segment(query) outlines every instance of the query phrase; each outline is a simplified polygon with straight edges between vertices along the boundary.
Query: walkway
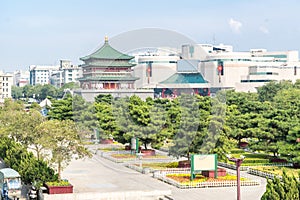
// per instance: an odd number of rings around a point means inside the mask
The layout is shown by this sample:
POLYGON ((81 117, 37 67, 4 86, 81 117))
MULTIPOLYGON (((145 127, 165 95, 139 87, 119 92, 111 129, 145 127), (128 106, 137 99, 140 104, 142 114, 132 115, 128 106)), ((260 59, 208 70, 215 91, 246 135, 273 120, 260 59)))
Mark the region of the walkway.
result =
MULTIPOLYGON (((174 200, 197 200, 201 199, 205 200, 209 199, 210 200, 232 200, 236 199, 236 187, 216 188, 179 189, 155 179, 149 175, 141 174, 125 167, 123 164, 118 164, 105 159, 95 154, 91 159, 87 158, 82 160, 73 160, 69 166, 63 172, 62 177, 68 179, 74 186, 74 193, 77 194, 77 199, 83 199, 79 198, 80 194, 86 197, 85 199, 99 199, 99 195, 106 193, 117 193, 123 196, 130 193, 138 192, 151 193, 155 196, 154 193, 156 192, 157 196, 164 193, 168 195, 171 191, 174 200)), ((253 177, 262 181, 262 186, 257 186, 241 187, 242 200, 259 200, 265 190, 266 179, 246 174, 248 176, 253 177)), ((56 198, 52 195, 46 195, 44 199, 62 199, 62 197, 56 198)), ((156 199, 156 197, 148 198, 137 197, 136 199, 156 199)), ((129 198, 114 198, 117 199, 135 199, 134 197, 129 198)), ((242 172, 244 175, 246 172, 242 172)))

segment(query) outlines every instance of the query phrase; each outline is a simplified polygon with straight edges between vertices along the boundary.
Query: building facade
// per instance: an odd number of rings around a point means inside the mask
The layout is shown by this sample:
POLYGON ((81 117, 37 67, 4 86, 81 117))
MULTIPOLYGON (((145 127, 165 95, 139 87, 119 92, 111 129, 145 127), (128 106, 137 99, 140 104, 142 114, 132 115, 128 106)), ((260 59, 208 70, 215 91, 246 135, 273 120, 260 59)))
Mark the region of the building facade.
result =
POLYGON ((0 102, 3 103, 5 98, 11 98, 11 88, 13 84, 13 74, 0 72, 0 102))
POLYGON ((214 92, 221 89, 235 89, 236 91, 255 92, 257 88, 268 82, 273 81, 288 80, 295 81, 300 78, 299 70, 300 66, 298 54, 298 51, 279 51, 269 52, 264 49, 252 49, 247 52, 234 52, 232 46, 221 45, 217 46, 204 44, 206 45, 187 46, 189 45, 183 46, 182 51, 183 57, 187 57, 188 59, 195 58, 200 60, 198 67, 199 71, 207 82, 211 85, 211 91, 214 92))
POLYGON ((26 71, 18 70, 14 72, 13 83, 15 86, 22 87, 30 83, 30 75, 29 71, 26 71))
POLYGON ((59 66, 46 66, 36 65, 32 65, 29 67, 30 75, 30 84, 33 85, 42 84, 40 85, 49 84, 52 82, 50 82, 52 74, 57 73, 55 72, 59 71, 59 66))
POLYGON ((61 87, 65 84, 72 82, 79 82, 78 80, 81 76, 82 78, 82 68, 76 65, 72 65, 70 60, 60 60, 60 66, 58 71, 54 72, 51 76, 51 84, 57 87, 61 87))
POLYGON ((178 51, 173 49, 161 48, 157 48, 147 52, 142 52, 134 54, 137 65, 134 68, 133 75, 139 78, 136 82, 136 88, 149 88, 153 89, 157 87, 157 83, 158 84, 162 81, 175 74, 176 70, 177 62, 180 58, 178 51))

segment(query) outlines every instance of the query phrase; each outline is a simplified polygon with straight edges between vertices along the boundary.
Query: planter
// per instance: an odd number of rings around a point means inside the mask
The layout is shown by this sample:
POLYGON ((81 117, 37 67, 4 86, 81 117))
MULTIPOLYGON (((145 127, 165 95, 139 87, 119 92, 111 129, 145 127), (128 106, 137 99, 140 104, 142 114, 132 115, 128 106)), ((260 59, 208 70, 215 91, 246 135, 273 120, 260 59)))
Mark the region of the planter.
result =
MULTIPOLYGON (((206 177, 214 178, 215 172, 216 171, 211 170, 213 171, 202 171, 201 174, 206 177)), ((218 167, 217 172, 218 177, 226 176, 226 170, 223 168, 219 168, 218 167)))
POLYGON ((300 164, 298 163, 293 163, 293 168, 299 169, 300 168, 300 164))
POLYGON ((155 155, 155 150, 149 149, 145 150, 147 149, 142 149, 141 152, 143 155, 144 156, 155 156, 156 154, 155 155))
POLYGON ((125 150, 131 150, 131 146, 129 145, 125 145, 125 150))
POLYGON ((100 143, 103 144, 113 144, 113 139, 102 139, 100 143))
POLYGON ((239 145, 241 148, 247 148, 248 147, 248 143, 246 142, 240 142, 239 145))
POLYGON ((50 186, 46 184, 45 185, 46 189, 47 187, 48 193, 49 194, 60 194, 69 193, 73 193, 73 185, 65 186, 50 186))
POLYGON ((190 168, 191 167, 190 162, 190 160, 186 160, 182 161, 179 161, 178 164, 178 168, 190 168))

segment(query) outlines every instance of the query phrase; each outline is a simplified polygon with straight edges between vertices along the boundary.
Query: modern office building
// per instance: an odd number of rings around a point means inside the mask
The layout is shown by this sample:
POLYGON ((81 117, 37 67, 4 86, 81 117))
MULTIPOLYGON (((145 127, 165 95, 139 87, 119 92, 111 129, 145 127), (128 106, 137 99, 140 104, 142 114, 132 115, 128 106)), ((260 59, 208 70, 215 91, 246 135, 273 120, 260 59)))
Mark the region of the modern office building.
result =
POLYGON ((46 84, 50 84, 50 80, 53 73, 55 73, 60 70, 59 69, 60 66, 59 65, 55 66, 50 66, 34 65, 30 65, 29 69, 30 73, 30 84, 33 85, 41 84, 42 85, 46 84))
POLYGON ((257 87, 261 86, 266 83, 272 81, 288 80, 295 81, 300 78, 299 70, 300 66, 299 60, 298 51, 279 51, 269 52, 264 49, 252 49, 247 52, 234 52, 232 46, 221 45, 217 46, 205 44, 203 45, 185 45, 182 49, 182 57, 188 59, 196 59, 200 60, 198 67, 198 72, 202 74, 203 78, 210 84, 210 89, 212 93, 221 89, 235 89, 236 91, 255 92, 257 87))
POLYGON ((152 48, 154 49, 149 49, 142 51, 138 52, 134 54, 136 63, 137 63, 133 71, 134 76, 139 78, 135 83, 137 88, 149 88, 153 89, 157 87, 157 83, 158 84, 176 73, 177 62, 180 58, 178 51, 179 50, 167 48, 152 48))

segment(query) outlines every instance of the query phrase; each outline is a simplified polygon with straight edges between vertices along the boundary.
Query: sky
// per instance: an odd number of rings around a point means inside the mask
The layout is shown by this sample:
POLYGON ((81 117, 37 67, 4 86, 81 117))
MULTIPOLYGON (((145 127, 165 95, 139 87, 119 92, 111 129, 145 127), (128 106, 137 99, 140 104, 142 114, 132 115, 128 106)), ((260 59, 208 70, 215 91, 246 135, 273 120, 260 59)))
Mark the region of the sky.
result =
MULTIPOLYGON (((29 65, 58 65, 61 59, 71 60, 72 64, 82 64, 79 58, 92 53, 103 44, 106 34, 110 39, 131 31, 148 28, 156 28, 171 31, 182 35, 197 43, 224 44, 233 45, 234 51, 248 51, 254 48, 263 48, 269 51, 286 50, 300 50, 300 1, 296 0, 188 0, 181 1, 173 0, 109 0, 105 1, 98 0, 0 0, 0 70, 11 72, 18 69, 28 70, 29 65)), ((127 43, 132 41, 128 39, 127 43)))

